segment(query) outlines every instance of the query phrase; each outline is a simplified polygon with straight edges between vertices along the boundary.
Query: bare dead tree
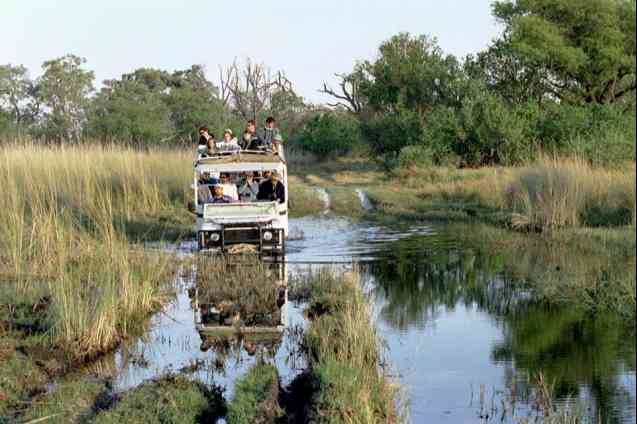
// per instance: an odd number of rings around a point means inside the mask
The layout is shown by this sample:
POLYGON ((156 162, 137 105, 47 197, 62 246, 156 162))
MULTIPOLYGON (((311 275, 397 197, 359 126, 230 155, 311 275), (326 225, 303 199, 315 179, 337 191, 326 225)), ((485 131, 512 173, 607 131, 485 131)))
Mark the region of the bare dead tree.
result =
POLYGON ((360 79, 353 74, 335 74, 336 77, 340 79, 338 92, 331 88, 325 83, 323 83, 323 88, 318 91, 327 94, 335 98, 338 101, 331 103, 326 103, 330 106, 335 107, 343 107, 353 113, 359 113, 362 109, 362 100, 359 91, 360 79))
POLYGON ((273 95, 279 92, 293 92, 292 84, 282 71, 273 72, 263 64, 254 63, 251 59, 247 59, 241 67, 236 60, 228 67, 220 69, 221 98, 225 105, 234 110, 244 119, 256 119, 261 112, 271 104, 273 95))

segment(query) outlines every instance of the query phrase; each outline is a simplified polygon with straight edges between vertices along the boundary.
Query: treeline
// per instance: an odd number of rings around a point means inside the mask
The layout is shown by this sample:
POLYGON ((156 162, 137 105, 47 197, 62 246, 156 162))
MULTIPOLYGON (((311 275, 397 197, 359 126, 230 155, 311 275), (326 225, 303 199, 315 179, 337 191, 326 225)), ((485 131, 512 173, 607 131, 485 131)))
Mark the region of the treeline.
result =
POLYGON ((346 151, 359 142, 370 147, 375 156, 383 157, 389 165, 427 163, 473 166, 488 164, 516 164, 535 159, 540 154, 577 154, 596 162, 608 163, 635 158, 635 0, 519 0, 494 2, 493 15, 503 27, 503 32, 486 50, 460 60, 442 51, 433 37, 400 34, 383 43, 375 60, 359 63, 349 74, 341 75, 338 89, 324 86, 322 90, 335 98, 334 105, 350 115, 332 113, 311 119, 300 140, 305 147, 322 154, 330 150, 346 151))
POLYGON ((115 80, 107 80, 96 93, 93 72, 84 69, 84 60, 71 55, 44 63, 42 76, 33 81, 23 66, 0 65, 0 140, 26 134, 44 141, 80 140, 84 138, 140 144, 171 143, 193 143, 198 125, 206 124, 216 133, 227 127, 241 131, 247 118, 261 121, 268 115, 276 116, 288 144, 325 157, 361 148, 389 165, 448 164, 463 166, 523 163, 544 154, 580 155, 593 162, 606 164, 635 158, 636 51, 635 22, 636 0, 518 0, 494 2, 492 12, 504 31, 485 51, 460 59, 442 51, 434 37, 399 34, 381 44, 376 59, 358 63, 350 73, 338 75, 339 85, 335 88, 324 84, 321 90, 335 100, 327 107, 308 104, 297 94, 283 72, 272 72, 265 66, 248 62, 221 68, 217 85, 208 80, 201 65, 174 72, 140 68, 115 80))
POLYGON ((295 132, 302 124, 302 117, 313 108, 294 92, 292 85, 283 72, 272 73, 265 65, 253 63, 249 60, 242 64, 235 63, 220 70, 220 84, 215 84, 208 79, 202 66, 194 65, 188 69, 171 72, 148 68, 137 69, 116 79, 104 81, 99 91, 95 90, 93 72, 84 68, 86 60, 72 54, 42 63, 43 73, 39 78, 32 79, 24 66, 0 65, 0 140, 10 140, 27 136, 45 142, 80 142, 84 140, 141 145, 172 144, 192 144, 196 139, 198 126, 205 125, 220 135, 224 128, 243 129, 247 119, 263 120, 268 115, 277 116, 284 131, 295 132))

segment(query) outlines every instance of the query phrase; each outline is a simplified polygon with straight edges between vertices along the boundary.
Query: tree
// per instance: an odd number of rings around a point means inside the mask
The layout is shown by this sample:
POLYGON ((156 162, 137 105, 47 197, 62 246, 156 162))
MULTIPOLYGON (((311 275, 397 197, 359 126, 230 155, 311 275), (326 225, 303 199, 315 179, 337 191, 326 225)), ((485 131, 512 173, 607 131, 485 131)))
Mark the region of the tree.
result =
POLYGON ((106 81, 104 87, 96 97, 92 110, 90 133, 99 137, 128 140, 136 142, 164 142, 178 140, 182 142, 193 142, 198 127, 204 124, 212 128, 222 128, 228 115, 218 96, 218 88, 206 78, 204 68, 196 64, 189 69, 170 72, 150 68, 139 68, 131 73, 125 74, 118 80, 106 81))
POLYGON ((551 96, 560 100, 573 103, 592 103, 607 104, 616 102, 624 96, 634 95, 636 87, 635 70, 635 0, 511 0, 495 2, 494 14, 505 26, 505 34, 510 34, 511 46, 518 55, 541 72, 542 80, 551 96))
POLYGON ((542 76, 542 71, 521 55, 514 50, 511 44, 510 35, 505 32, 502 37, 494 41, 486 50, 467 57, 464 64, 464 70, 469 79, 475 82, 483 82, 489 90, 494 91, 513 105, 529 102, 541 103, 547 96, 548 90, 542 76))
POLYGON ((324 82, 323 87, 319 91, 333 97, 336 101, 332 103, 328 103, 328 106, 345 108, 348 111, 357 114, 361 112, 364 106, 364 99, 360 92, 360 84, 364 77, 364 72, 361 65, 357 65, 352 73, 346 74, 334 74, 339 80, 339 92, 333 89, 324 82))
POLYGON ((80 68, 87 60, 70 54, 63 57, 45 62, 42 66, 44 71, 39 84, 42 103, 45 107, 45 133, 47 137, 56 140, 75 140, 79 139, 86 115, 86 110, 89 103, 89 95, 93 89, 94 73, 80 68))
POLYGON ((437 44, 436 39, 426 36, 413 37, 407 33, 402 33, 381 44, 377 61, 364 63, 365 78, 360 82, 360 91, 375 111, 382 112, 396 112, 398 105, 417 112, 423 117, 433 108, 439 105, 456 105, 459 101, 458 83, 462 80, 461 68, 456 58, 451 55, 445 55, 437 44))
POLYGON ((34 121, 38 114, 39 110, 39 100, 37 94, 38 89, 35 83, 30 79, 26 68, 21 65, 15 66, 8 64, 6 65, 0 65, 0 110, 4 110, 6 115, 11 122, 20 130, 26 125, 34 121))
POLYGON ((278 93, 294 93, 291 81, 286 77, 284 72, 278 71, 274 73, 265 65, 255 63, 248 58, 241 69, 236 60, 228 67, 219 69, 221 85, 221 98, 224 105, 234 111, 245 120, 253 119, 257 120, 261 113, 271 106, 273 97, 278 93))
POLYGON ((95 98, 92 104, 88 128, 88 133, 105 141, 130 141, 136 143, 143 143, 151 141, 160 141, 170 139, 174 132, 170 119, 170 110, 162 100, 160 91, 152 89, 142 82, 128 79, 108 80, 104 82, 104 86, 95 98))

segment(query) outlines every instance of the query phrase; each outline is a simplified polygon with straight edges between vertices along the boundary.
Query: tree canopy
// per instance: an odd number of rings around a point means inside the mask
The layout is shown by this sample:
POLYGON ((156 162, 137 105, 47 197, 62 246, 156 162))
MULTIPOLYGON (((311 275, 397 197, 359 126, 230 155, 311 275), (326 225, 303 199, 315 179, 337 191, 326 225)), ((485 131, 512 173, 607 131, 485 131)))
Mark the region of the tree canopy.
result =
POLYGON ((543 82, 551 95, 560 100, 575 103, 591 103, 608 104, 634 92, 636 88, 635 71, 635 0, 518 0, 514 1, 496 1, 493 8, 494 15, 505 25, 505 37, 510 38, 512 50, 525 60, 528 67, 534 67, 541 72, 543 82))

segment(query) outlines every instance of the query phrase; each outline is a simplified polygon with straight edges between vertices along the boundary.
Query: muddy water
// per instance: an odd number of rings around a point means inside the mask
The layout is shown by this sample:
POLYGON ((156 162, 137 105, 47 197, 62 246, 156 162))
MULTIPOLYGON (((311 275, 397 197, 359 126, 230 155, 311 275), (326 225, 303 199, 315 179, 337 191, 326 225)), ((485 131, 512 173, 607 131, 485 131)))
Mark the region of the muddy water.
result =
MULTIPOLYGON (((321 266, 346 266, 354 261, 359 262, 366 290, 373 300, 377 326, 387 345, 387 359, 392 372, 403 385, 412 422, 458 423, 495 422, 515 422, 535 414, 533 393, 538 373, 554 386, 555 404, 586 405, 585 415, 602 418, 604 422, 635 423, 635 331, 614 317, 590 318, 572 308, 549 308, 535 303, 530 292, 520 281, 532 277, 523 273, 549 264, 538 263, 513 273, 502 266, 502 255, 515 255, 520 252, 486 252, 459 242, 453 229, 419 226, 392 229, 324 216, 291 220, 291 232, 297 236, 288 243, 287 268, 289 274, 321 266)), ((153 318, 152 330, 131 348, 120 350, 116 359, 118 370, 115 388, 124 390, 165 372, 186 369, 196 378, 226 387, 226 398, 232 397, 233 383, 261 354, 277 365, 285 385, 305 366, 295 360, 293 336, 286 334, 276 346, 252 356, 239 346, 227 352, 205 347, 195 327, 194 312, 186 290, 193 282, 182 276, 177 301, 153 318)), ((292 303, 287 307, 290 327, 303 326, 301 307, 292 303)), ((187 244, 181 248, 185 255, 193 247, 187 244)))

